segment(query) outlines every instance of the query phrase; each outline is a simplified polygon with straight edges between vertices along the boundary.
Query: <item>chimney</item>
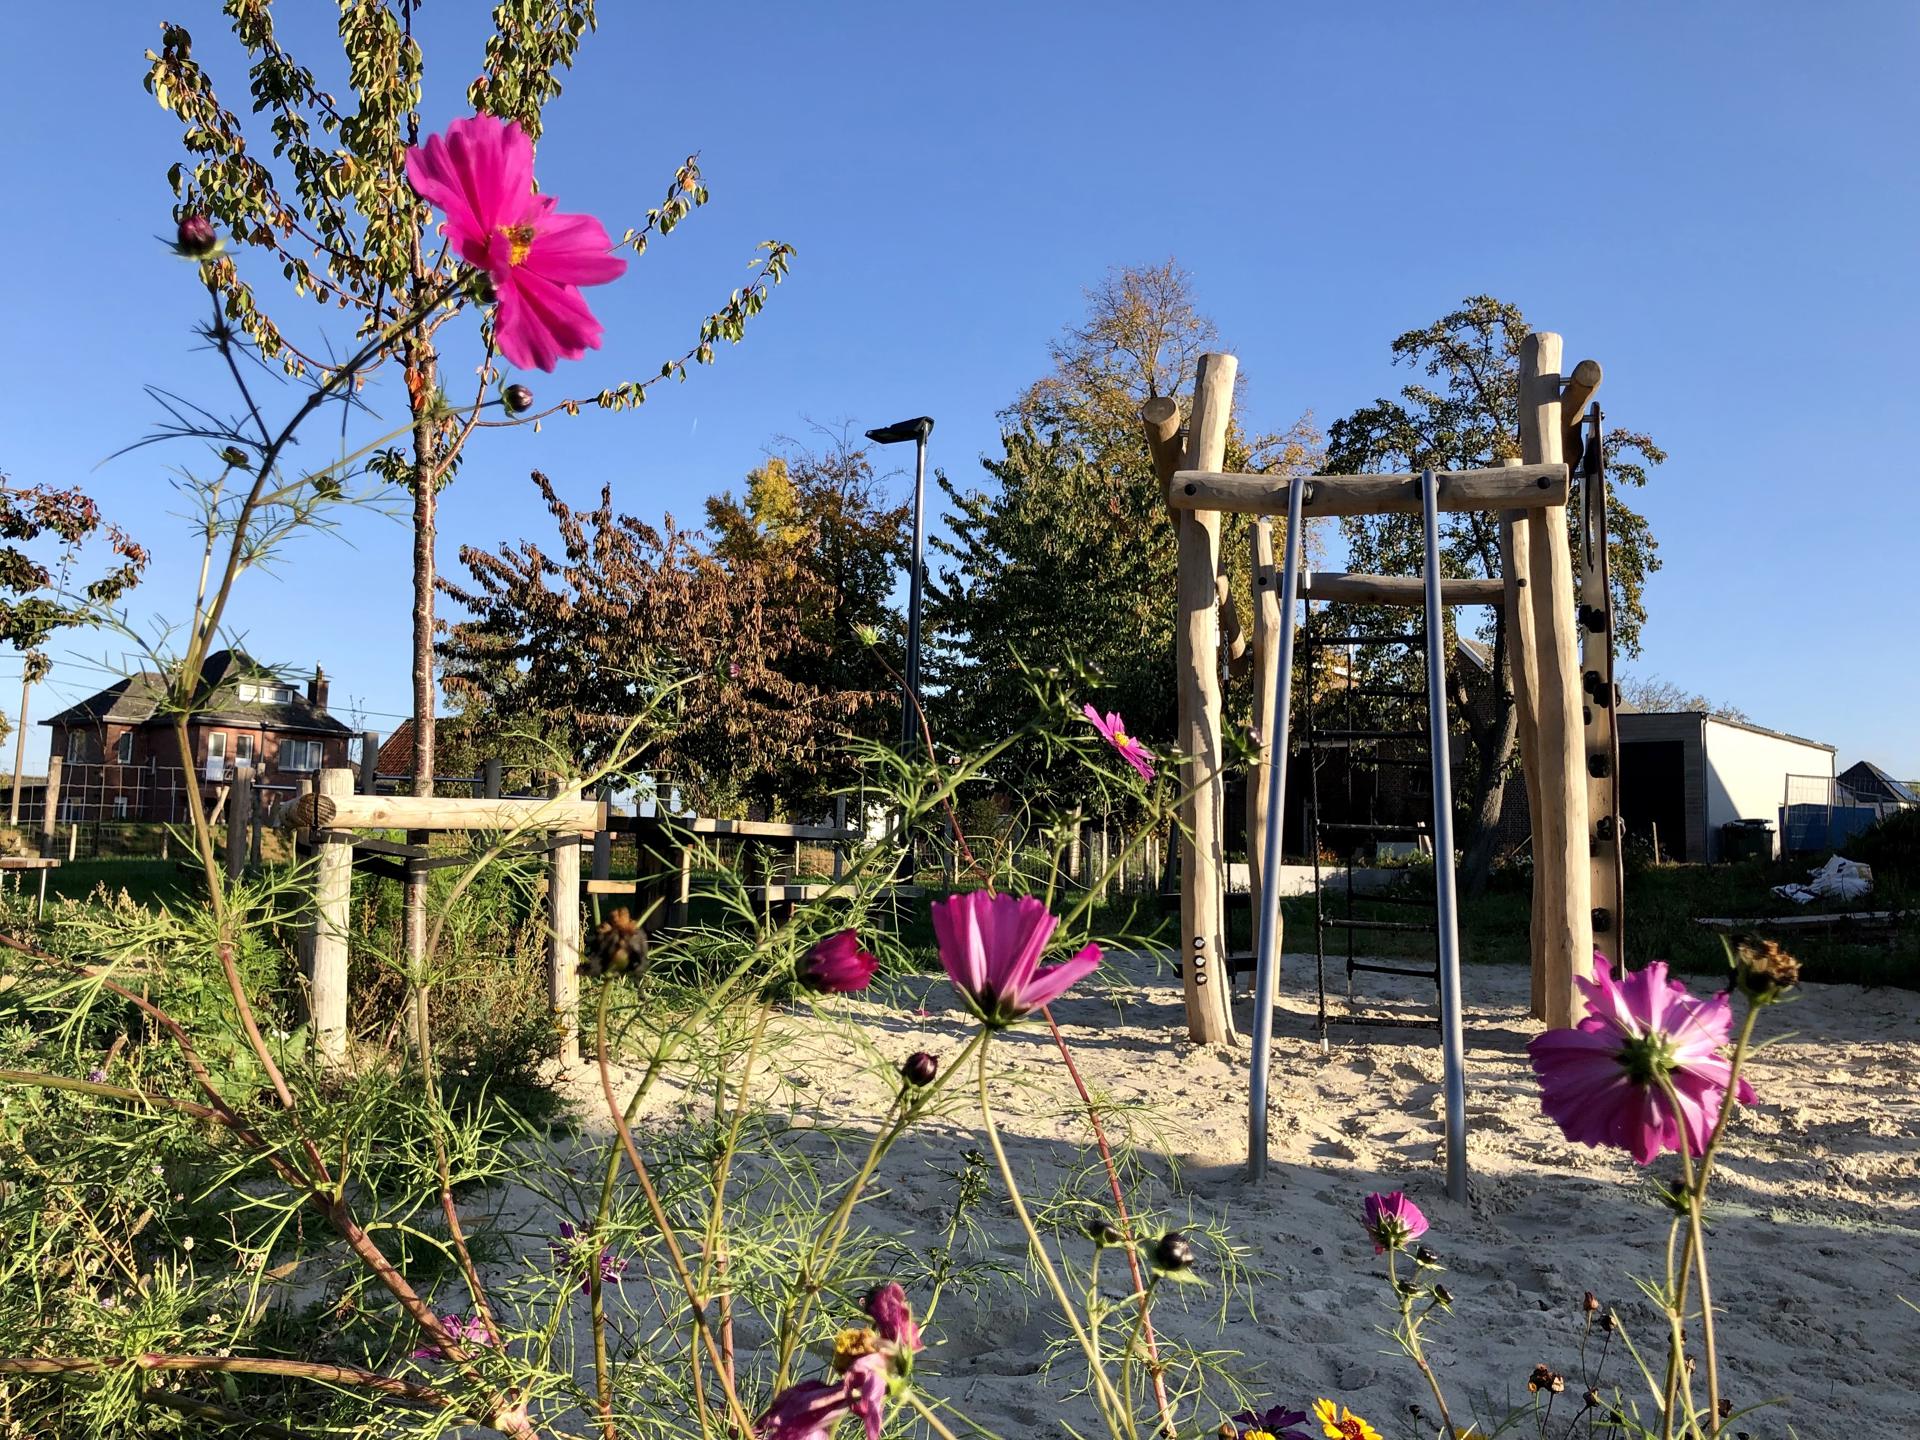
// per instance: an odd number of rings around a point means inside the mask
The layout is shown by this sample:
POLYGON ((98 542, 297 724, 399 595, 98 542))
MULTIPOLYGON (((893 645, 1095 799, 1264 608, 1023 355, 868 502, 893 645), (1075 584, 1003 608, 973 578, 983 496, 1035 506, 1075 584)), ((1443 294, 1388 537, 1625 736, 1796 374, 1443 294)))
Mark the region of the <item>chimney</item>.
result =
POLYGON ((317 663, 307 688, 307 700, 317 709, 323 711, 327 709, 329 686, 324 670, 317 663))

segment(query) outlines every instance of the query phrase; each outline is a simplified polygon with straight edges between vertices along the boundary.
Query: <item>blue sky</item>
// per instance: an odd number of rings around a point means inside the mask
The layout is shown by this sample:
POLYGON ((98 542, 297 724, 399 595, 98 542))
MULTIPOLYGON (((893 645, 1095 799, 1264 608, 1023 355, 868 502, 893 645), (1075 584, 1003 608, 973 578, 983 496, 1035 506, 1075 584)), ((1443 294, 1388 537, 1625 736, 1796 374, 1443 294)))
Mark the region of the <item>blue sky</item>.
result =
MULTIPOLYGON (((594 300, 609 330, 604 352, 534 383, 543 395, 589 392, 677 354, 767 237, 798 247, 794 274, 739 346, 633 415, 588 417, 479 446, 443 499, 440 553, 550 532, 525 476, 537 464, 579 501, 611 482, 622 509, 698 519, 702 498, 741 477, 779 436, 933 413, 935 463, 968 477, 997 442, 996 411, 1045 366, 1047 344, 1107 266, 1177 257, 1242 364, 1248 420, 1279 427, 1309 409, 1324 423, 1406 381, 1389 363, 1389 340, 1478 291, 1501 295, 1607 368, 1602 400, 1616 422, 1652 432, 1672 456, 1640 499, 1662 544, 1641 667, 1742 707, 1759 723, 1824 740, 1903 775, 1920 775, 1920 643, 1908 612, 1920 490, 1903 465, 1920 427, 1911 338, 1920 325, 1915 135, 1920 133, 1920 10, 1912 6, 1534 5, 649 5, 602 0, 602 24, 549 116, 542 187, 621 229, 658 198, 681 155, 700 150, 714 201, 594 300)), ((178 130, 139 84, 162 10, 117 0, 88 7, 27 6, 11 17, 0 99, 13 204, 0 236, 10 338, 0 360, 7 423, 0 464, 18 482, 81 483, 158 554, 134 611, 179 619, 190 601, 191 548, 158 450, 95 465, 152 423, 147 381, 224 403, 218 374, 187 333, 200 312, 192 272, 161 249, 178 130)), ((386 730, 407 707, 408 534, 368 514, 294 548, 284 574, 245 583, 241 624, 261 657, 332 672, 335 704, 386 730)), ((428 5, 429 122, 455 118, 480 49, 480 4, 428 5)), ((168 1, 234 104, 245 84, 212 4, 168 1)), ((36 719, 98 687, 106 640, 80 639, 33 702, 36 719)), ((326 56, 330 4, 282 4, 288 36, 326 56)), ((18 660, 0 656, 0 695, 11 710, 18 660)))

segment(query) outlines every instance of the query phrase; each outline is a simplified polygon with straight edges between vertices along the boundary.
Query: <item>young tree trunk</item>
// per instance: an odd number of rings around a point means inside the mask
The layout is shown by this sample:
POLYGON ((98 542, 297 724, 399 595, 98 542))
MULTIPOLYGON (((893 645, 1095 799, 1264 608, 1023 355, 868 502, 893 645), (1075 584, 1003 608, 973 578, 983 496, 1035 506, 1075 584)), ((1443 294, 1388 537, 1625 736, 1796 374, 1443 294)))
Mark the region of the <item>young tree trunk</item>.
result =
POLYGON ((1472 897, 1483 894, 1488 884, 1504 801, 1504 795, 1517 735, 1517 713, 1511 702, 1501 706, 1501 722, 1477 737, 1478 773, 1473 793, 1471 829, 1465 844, 1459 874, 1464 893, 1472 897))
MULTIPOLYGON (((414 411, 413 443, 414 511, 412 649, 414 795, 428 798, 434 791, 435 753, 434 606, 436 577, 435 552, 436 493, 438 480, 433 405, 437 392, 437 355, 425 335, 417 334, 407 342, 405 358, 414 411)), ((405 884, 403 907, 404 951, 410 974, 421 975, 425 963, 428 928, 426 876, 410 874, 405 884)), ((425 844, 431 837, 422 831, 408 834, 410 844, 425 844)))

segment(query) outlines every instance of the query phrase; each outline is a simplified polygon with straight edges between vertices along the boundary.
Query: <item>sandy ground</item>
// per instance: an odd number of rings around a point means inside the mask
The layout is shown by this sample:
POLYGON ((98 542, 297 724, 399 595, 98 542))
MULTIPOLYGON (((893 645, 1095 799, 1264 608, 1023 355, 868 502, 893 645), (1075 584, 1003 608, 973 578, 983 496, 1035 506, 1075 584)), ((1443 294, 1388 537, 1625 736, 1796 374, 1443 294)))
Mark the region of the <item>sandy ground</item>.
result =
MULTIPOLYGON (((1366 1191, 1404 1188, 1427 1212, 1458 1311, 1434 1336, 1434 1356, 1460 1411, 1471 1394, 1524 1400, 1527 1373, 1542 1361, 1570 1376, 1552 1433, 1578 1409, 1581 1294, 1595 1290, 1658 1357, 1659 1324, 1631 1282, 1662 1267, 1665 1231, 1643 1174, 1626 1157, 1570 1145, 1540 1113, 1523 1045, 1538 1028, 1526 1018, 1524 970, 1474 966, 1467 972, 1471 1191, 1466 1206, 1446 1200, 1440 1170, 1440 1060, 1433 1031, 1340 1030, 1325 1057, 1314 1033, 1312 957, 1290 956, 1276 1027, 1270 1174, 1257 1186, 1245 1181, 1246 1055, 1186 1042, 1177 982, 1143 958, 1108 963, 1101 983, 1055 1007, 1088 1084, 1142 1149, 1147 1198, 1171 1215, 1218 1216, 1257 1276, 1225 1305, 1219 1284, 1159 1310, 1162 1329, 1199 1348, 1238 1353, 1231 1365, 1260 1393, 1297 1403, 1336 1394, 1390 1437, 1408 1433, 1408 1405, 1429 1397, 1376 1329, 1390 1320, 1376 1261, 1356 1217, 1366 1191)), ((1711 1245, 1726 1393, 1742 1407, 1779 1395, 1785 1402, 1741 1422, 1753 1437, 1909 1437, 1920 1433, 1920 1314, 1901 1303, 1920 1294, 1920 993, 1824 986, 1769 1017, 1778 1040, 1751 1068, 1760 1100, 1725 1153, 1711 1245)), ((805 1143, 806 1130, 870 1123, 884 1094, 871 1062, 923 1048, 952 1056, 968 1033, 943 981, 912 979, 885 994, 782 1018, 765 1096, 790 1119, 780 1143, 805 1143)), ((929 1387, 1008 1440, 1092 1421, 1064 1363, 1052 1379, 1038 1373, 1045 1337, 1060 1327, 1040 1300, 1005 1284, 978 1298, 951 1290, 921 1372, 929 1387)), ((995 1045, 993 1090, 1007 1145, 1032 1201, 1069 1187, 1096 1196, 1103 1181, 1087 1173, 1087 1124, 1044 1026, 1031 1024, 995 1045)), ((977 1145, 977 1110, 961 1104, 896 1149, 861 1222, 917 1246, 932 1242, 950 1206, 961 1154, 977 1145)), ((987 1253, 1016 1268, 1024 1255, 997 1186, 981 1211, 987 1253)), ((590 1135, 597 1127, 598 1079, 571 1077, 590 1135)), ((1604 1379, 1626 1385, 1630 1368, 1615 1346, 1604 1379)), ((1192 1425, 1217 1424, 1218 1410, 1189 1414, 1192 1425)))

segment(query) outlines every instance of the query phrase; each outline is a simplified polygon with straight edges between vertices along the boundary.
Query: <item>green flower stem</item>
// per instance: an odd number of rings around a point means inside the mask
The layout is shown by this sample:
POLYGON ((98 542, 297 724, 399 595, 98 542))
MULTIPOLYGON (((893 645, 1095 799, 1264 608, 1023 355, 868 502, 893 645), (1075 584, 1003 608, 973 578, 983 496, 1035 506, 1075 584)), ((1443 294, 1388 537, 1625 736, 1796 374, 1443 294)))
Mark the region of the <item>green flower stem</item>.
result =
MULTIPOLYGON (((1715 1124, 1696 1166, 1688 1148, 1683 1125, 1679 1150, 1687 1207, 1685 1244, 1676 1275, 1670 1259, 1669 1288, 1674 1297, 1674 1319, 1683 1327, 1690 1279, 1697 1274, 1702 1311, 1701 1328, 1706 1362, 1709 1422, 1718 1430, 1719 1403, 1716 1342, 1709 1273, 1705 1251, 1703 1214, 1706 1194, 1718 1148, 1728 1128, 1761 1006, 1749 1000, 1730 1061, 1730 1074, 1715 1124)), ((1677 1345, 1669 1363, 1667 1393, 1669 1435, 1678 1383, 1685 1367, 1677 1345)), ((1663 1074, 1656 1077, 1676 1122, 1682 1112, 1670 1080, 1663 1074)))
POLYGON ((1416 1295, 1411 1286, 1403 1286, 1399 1280, 1397 1266, 1399 1251, 1397 1246, 1389 1249, 1388 1272, 1400 1314, 1400 1339, 1403 1347, 1429 1385, 1439 1411, 1445 1434, 1450 1437, 1456 1433, 1450 1415, 1450 1411, 1435 1372, 1425 1356, 1420 1332, 1426 1316, 1430 1314, 1437 1299, 1418 1318, 1411 1313, 1416 1295))
MULTIPOLYGON (((668 1216, 614 1096, 606 1042, 605 1019, 608 989, 603 990, 596 1028, 597 1061, 605 1100, 615 1123, 621 1146, 639 1184, 654 1223, 665 1245, 672 1267, 688 1300, 693 1319, 724 1390, 731 1416, 741 1436, 752 1435, 753 1425, 726 1371, 710 1326, 706 1323, 705 1306, 668 1216)), ((694 1368, 697 1396, 699 1381, 697 1359, 694 1368)))
MULTIPOLYGON (((736 1151, 750 1099, 752 1078, 773 1008, 762 1001, 748 1048, 725 1141, 715 1160, 711 1202, 704 1240, 700 1283, 702 1294, 710 1294, 718 1278, 722 1356, 730 1379, 734 1376, 734 1341, 731 1294, 726 1277, 725 1239, 722 1230, 724 1209, 732 1159, 736 1151)), ((717 1079, 716 1122, 725 1100, 726 1082, 724 1070, 717 1079)))
MULTIPOLYGON (((922 1399, 910 1386, 902 1396, 935 1433, 944 1440, 958 1440, 951 1428, 942 1421, 937 1412, 922 1399)), ((977 1425, 973 1425, 974 1430, 992 1440, 999 1440, 992 1433, 977 1425)))
POLYGON ((837 1257, 859 1197, 888 1152, 977 1048, 984 1053, 987 1030, 980 1030, 951 1065, 942 1067, 931 1085, 903 1093, 896 1099, 893 1122, 878 1130, 861 1167, 844 1190, 838 1206, 811 1241, 777 1325, 775 1392, 787 1386, 792 1359, 823 1278, 837 1257))
POLYGON ((988 1083, 988 1045, 980 1045, 977 1062, 978 1096, 984 1130, 1008 1191, 1010 1201, 1036 1259, 1061 1310, 1089 1362, 1095 1395, 1111 1433, 1119 1440, 1127 1440, 1133 1431, 1129 1419, 1105 1369, 1097 1363, 1097 1353, 1026 1207, 992 1115, 988 1083))

